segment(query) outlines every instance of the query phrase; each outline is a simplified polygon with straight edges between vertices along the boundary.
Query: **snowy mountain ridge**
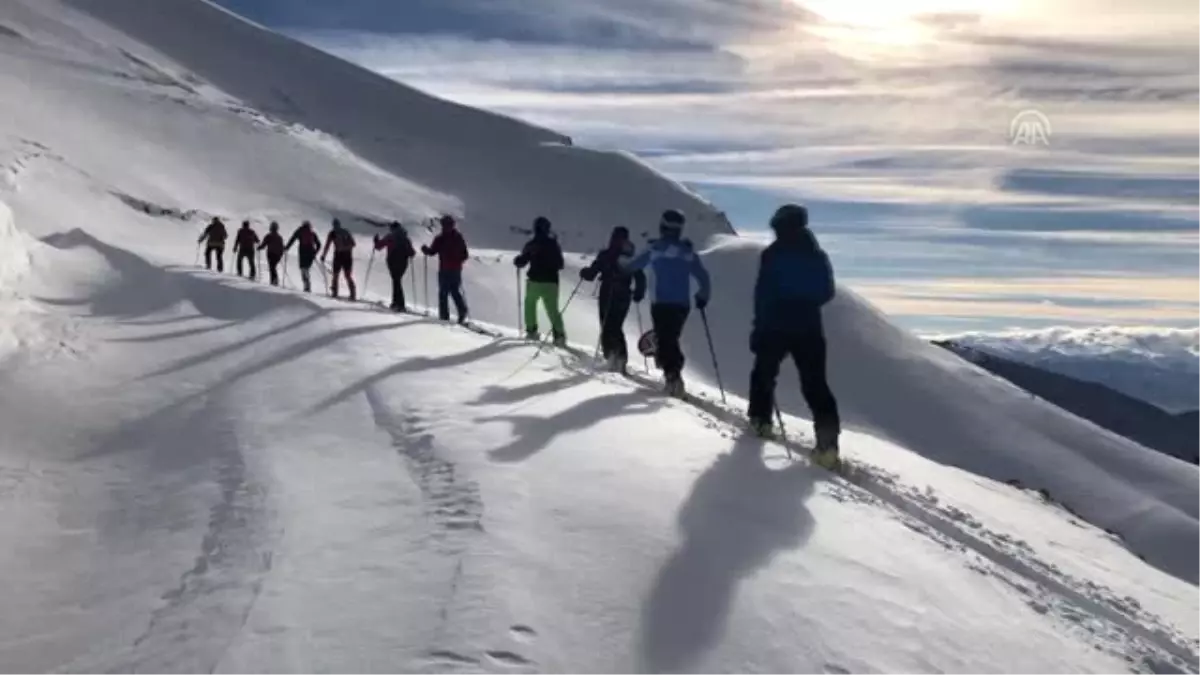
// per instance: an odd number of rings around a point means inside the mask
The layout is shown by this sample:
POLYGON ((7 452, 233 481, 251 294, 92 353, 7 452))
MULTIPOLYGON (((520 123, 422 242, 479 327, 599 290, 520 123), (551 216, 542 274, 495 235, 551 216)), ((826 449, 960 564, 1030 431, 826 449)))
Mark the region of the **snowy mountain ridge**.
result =
MULTIPOLYGON (((17 582, 0 616, 0 666, 6 670, 709 671, 911 670, 1198 671, 1196 470, 1082 422, 903 332, 845 287, 827 313, 833 385, 850 425, 842 444, 856 471, 842 478, 786 458, 785 447, 748 440, 737 426, 747 370, 746 306, 759 246, 735 237, 708 204, 628 157, 569 146, 555 133, 432 99, 241 20, 203 0, 150 5, 136 0, 15 0, 0 6, 1 166, 0 314, 17 338, 1 342, 0 444, 0 573, 17 582), (588 359, 515 340, 516 282, 511 257, 533 215, 548 214, 571 252, 565 284, 615 223, 647 233, 665 205, 683 209, 716 282, 711 327, 731 403, 719 406, 702 331, 694 317, 686 336, 690 377, 706 401, 699 409, 653 395, 651 385, 593 373, 588 359), (416 220, 443 210, 462 215, 474 255, 465 276, 473 315, 498 330, 498 338, 296 291, 294 259, 283 290, 197 269, 194 239, 210 215, 324 223, 333 215, 416 220)), ((595 302, 584 286, 566 315, 571 341, 589 353, 596 337, 595 302)), ((357 274, 369 299, 384 297, 387 275, 362 244, 375 229, 358 223, 357 274)), ((808 433, 793 383, 784 377, 780 388, 793 439, 808 433)), ((407 286, 423 306, 434 275, 418 262, 407 286)))
POLYGON ((933 339, 946 340, 1060 373, 1104 384, 1173 412, 1193 410, 1200 406, 1200 329, 1181 329, 1115 326, 1084 328, 1060 327, 1036 330, 939 336, 933 339))

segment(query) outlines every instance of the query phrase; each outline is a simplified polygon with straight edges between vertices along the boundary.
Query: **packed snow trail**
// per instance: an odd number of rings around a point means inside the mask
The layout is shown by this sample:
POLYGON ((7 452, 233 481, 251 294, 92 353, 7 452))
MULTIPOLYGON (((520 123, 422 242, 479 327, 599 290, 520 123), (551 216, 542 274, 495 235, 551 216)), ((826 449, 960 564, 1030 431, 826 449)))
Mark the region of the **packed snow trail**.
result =
MULTIPOLYGON (((547 351, 534 366, 511 376, 533 347, 366 307, 192 271, 161 270, 137 256, 75 231, 48 241, 57 251, 95 251, 120 271, 120 281, 74 302, 82 322, 107 340, 91 352, 107 365, 116 387, 82 388, 74 401, 111 401, 112 410, 149 412, 97 436, 75 460, 122 486, 76 515, 92 510, 121 529, 101 535, 107 555, 88 555, 90 579, 137 570, 108 597, 96 598, 96 612, 129 612, 107 641, 113 648, 72 654, 72 630, 98 630, 69 621, 30 642, 66 649, 69 661, 18 660, 5 663, 41 668, 138 670, 397 669, 661 670, 978 669, 986 663, 1007 668, 1194 669, 1194 649, 1161 619, 1095 584, 1083 584, 1049 565, 1019 539, 963 520, 965 514, 862 463, 858 480, 833 479, 801 462, 787 465, 780 448, 745 437, 714 403, 708 413, 652 394, 615 375, 592 376, 573 354, 547 351), (889 579, 912 579, 931 572, 952 591, 893 606, 889 579), (932 655, 895 631, 961 635, 974 649, 932 655), (177 580, 146 564, 188 533, 199 538, 191 562, 178 551, 177 580), (136 381, 156 393, 139 404, 114 394, 136 381), (841 611, 863 604, 855 630, 836 630, 841 611), (990 619, 979 635, 961 625, 982 609, 990 619), (782 582, 805 598, 798 606, 768 588, 782 582), (1029 635, 1019 626, 1047 615, 1046 628, 1029 635), (759 635, 783 638, 761 654, 759 635), (972 578, 996 578, 1003 586, 979 586, 972 578), (136 302, 134 289, 161 289, 136 302)), ((63 374, 35 369, 27 392, 61 385, 63 374)), ((850 435, 847 446, 856 462, 872 442, 850 435)), ((88 417, 69 402, 55 411, 69 421, 88 417)), ((34 601, 23 609, 40 625, 47 607, 34 601)), ((19 407, 23 420, 41 407, 19 407)))

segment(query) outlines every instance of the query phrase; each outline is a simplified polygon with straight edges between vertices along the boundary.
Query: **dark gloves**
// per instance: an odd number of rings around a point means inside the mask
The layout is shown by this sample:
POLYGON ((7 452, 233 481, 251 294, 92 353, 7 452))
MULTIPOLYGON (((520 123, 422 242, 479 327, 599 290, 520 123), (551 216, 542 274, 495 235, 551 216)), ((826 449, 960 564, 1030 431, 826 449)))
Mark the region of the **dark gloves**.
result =
POLYGON ((703 310, 707 307, 709 300, 708 298, 698 293, 695 297, 695 304, 698 310, 703 310))
POLYGON ((644 299, 645 293, 644 289, 640 289, 633 292, 632 299, 633 303, 640 304, 644 299))
POLYGON ((595 269, 589 267, 581 270, 580 276, 584 281, 591 282, 595 280, 597 276, 597 273, 595 269))
POLYGON ((520 268, 524 266, 526 261, 524 255, 519 255, 514 258, 513 263, 515 267, 520 268))
POLYGON ((422 253, 427 256, 433 255, 432 251, 429 247, 428 245, 422 245, 421 248, 422 253))

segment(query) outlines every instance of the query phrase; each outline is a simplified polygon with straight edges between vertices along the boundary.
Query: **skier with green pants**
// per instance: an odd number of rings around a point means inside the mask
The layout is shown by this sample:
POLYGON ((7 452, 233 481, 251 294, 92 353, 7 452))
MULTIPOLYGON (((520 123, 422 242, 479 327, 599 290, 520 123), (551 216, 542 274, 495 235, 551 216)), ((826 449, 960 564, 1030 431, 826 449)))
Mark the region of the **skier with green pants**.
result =
POLYGON ((566 335, 559 307, 559 273, 565 265, 561 248, 551 230, 551 223, 547 218, 539 216, 534 222, 534 236, 523 248, 521 252, 513 261, 517 268, 529 267, 527 275, 527 289, 524 305, 526 335, 527 339, 539 339, 537 306, 539 302, 543 305, 551 323, 554 344, 561 346, 566 344, 566 335))

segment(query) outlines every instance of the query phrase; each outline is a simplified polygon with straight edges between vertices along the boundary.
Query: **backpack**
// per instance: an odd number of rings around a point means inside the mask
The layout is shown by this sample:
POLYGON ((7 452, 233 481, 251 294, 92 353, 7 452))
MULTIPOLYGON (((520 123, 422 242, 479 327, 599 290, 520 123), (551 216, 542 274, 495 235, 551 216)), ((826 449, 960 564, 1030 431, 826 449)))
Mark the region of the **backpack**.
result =
POLYGON ((345 229, 333 230, 332 237, 335 251, 340 252, 348 252, 355 246, 355 242, 351 233, 345 229))

